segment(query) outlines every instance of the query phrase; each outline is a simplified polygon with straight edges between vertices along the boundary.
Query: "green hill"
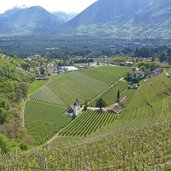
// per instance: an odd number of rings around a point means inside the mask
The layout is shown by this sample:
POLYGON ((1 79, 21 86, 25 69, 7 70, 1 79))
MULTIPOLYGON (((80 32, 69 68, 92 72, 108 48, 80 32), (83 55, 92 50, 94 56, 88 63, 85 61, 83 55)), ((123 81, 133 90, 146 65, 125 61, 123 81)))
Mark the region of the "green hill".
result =
MULTIPOLYGON (((35 140, 35 144, 42 144, 50 138, 62 128, 66 126, 72 118, 69 119, 66 113, 67 107, 72 105, 77 98, 80 104, 84 104, 85 100, 95 102, 94 98, 104 91, 109 87, 115 83, 122 77, 130 70, 128 67, 122 67, 104 66, 102 67, 92 68, 86 69, 76 72, 58 75, 47 82, 42 87, 35 91, 30 95, 30 101, 27 101, 25 111, 25 116, 26 128, 28 129, 28 133, 33 136, 35 140), (51 121, 48 120, 49 117, 52 117, 51 121)), ((108 99, 108 104, 112 105, 116 95, 115 93, 120 89, 120 85, 123 84, 123 88, 126 88, 127 82, 121 83, 118 84, 114 85, 111 91, 113 90, 113 94, 109 100, 108 99)), ((38 86, 39 88, 39 82, 36 82, 31 85, 31 89, 38 86)))
MULTIPOLYGON (((145 80, 140 83, 140 87, 136 90, 127 89, 121 93, 124 96, 129 96, 129 102, 124 107, 122 113, 118 115, 109 113, 92 111, 87 111, 81 114, 67 126, 59 132, 58 136, 51 143, 44 146, 44 148, 35 149, 26 153, 17 152, 11 153, 9 158, 15 158, 15 160, 10 160, 10 162, 4 162, 9 156, 4 154, 0 159, 0 168, 11 166, 16 169, 20 167, 21 170, 28 169, 35 169, 39 170, 43 169, 54 170, 99 170, 103 171, 112 170, 169 170, 170 166, 170 159, 171 153, 170 149, 171 145, 171 111, 171 78, 166 77, 165 73, 161 73, 161 75, 156 77, 145 80)), ((48 117, 44 114, 48 121, 52 122, 53 116, 48 117)), ((41 119, 41 115, 33 115, 34 119, 38 116, 41 119)), ((43 111, 48 110, 45 104, 43 111)), ((171 73, 169 69, 167 73, 171 73)))
MULTIPOLYGON (((66 75, 60 75, 54 78, 50 82, 34 93, 31 97, 32 100, 37 100, 45 102, 57 104, 66 106, 71 105, 77 97, 81 105, 82 104, 87 100, 91 100, 111 85, 113 84, 126 74, 129 70, 129 68, 119 67, 114 67, 106 66, 104 67, 99 67, 91 69, 83 70, 79 72, 64 74, 66 75)), ((115 98, 115 93, 114 96, 115 98)))

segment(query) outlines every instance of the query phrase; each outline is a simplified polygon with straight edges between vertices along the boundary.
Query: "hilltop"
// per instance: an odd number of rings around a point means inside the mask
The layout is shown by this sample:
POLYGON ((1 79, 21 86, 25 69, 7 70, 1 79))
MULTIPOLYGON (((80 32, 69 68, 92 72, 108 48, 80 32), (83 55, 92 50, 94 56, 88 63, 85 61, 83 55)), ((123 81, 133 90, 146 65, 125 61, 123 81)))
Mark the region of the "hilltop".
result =
POLYGON ((16 159, 6 163, 4 159, 9 158, 8 154, 4 154, 0 160, 0 168, 9 167, 9 165, 16 169, 32 169, 39 170, 43 169, 60 170, 64 169, 73 170, 122 170, 126 168, 130 170, 144 169, 149 170, 156 170, 159 168, 167 168, 170 160, 170 128, 171 88, 170 69, 165 69, 152 77, 147 77, 139 81, 139 86, 135 89, 128 88, 127 82, 123 79, 118 79, 130 68, 111 66, 101 66, 71 73, 59 75, 51 79, 31 94, 29 99, 26 104, 25 113, 25 124, 29 134, 33 136, 37 145, 44 143, 43 146, 25 152, 16 151, 9 156, 16 159), (93 96, 100 95, 104 99, 108 99, 108 105, 113 104, 119 88, 122 97, 128 97, 128 102, 122 105, 122 112, 118 114, 116 113, 88 109, 88 110, 80 112, 78 116, 74 119, 70 118, 66 111, 66 107, 74 101, 79 94, 80 104, 83 104, 85 99, 91 100, 93 96), (92 89, 96 94, 93 95, 90 91, 92 89), (103 94, 99 93, 103 90, 103 94))
POLYGON ((39 6, 32 6, 34 7, 26 8, 15 8, 7 11, 3 14, 0 15, 0 24, 1 28, 0 31, 0 35, 8 35, 6 36, 13 35, 23 35, 38 34, 42 34, 49 33, 55 28, 64 22, 61 18, 49 12, 43 8, 39 6))

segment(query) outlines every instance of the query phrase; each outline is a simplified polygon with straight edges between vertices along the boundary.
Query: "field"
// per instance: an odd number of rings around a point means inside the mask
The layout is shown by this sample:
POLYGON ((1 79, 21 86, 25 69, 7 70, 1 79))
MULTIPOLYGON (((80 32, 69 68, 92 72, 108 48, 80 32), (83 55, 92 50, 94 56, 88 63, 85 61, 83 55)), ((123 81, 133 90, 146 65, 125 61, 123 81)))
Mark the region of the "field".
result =
POLYGON ((41 80, 37 81, 34 81, 31 85, 30 83, 29 90, 28 94, 30 95, 34 93, 34 92, 40 88, 49 81, 47 80, 41 80))
MULTIPOLYGON (((114 114, 104 113, 106 112, 99 113, 94 111, 88 111, 84 112, 70 124, 63 129, 59 134, 62 136, 69 136, 73 137, 86 136, 93 134, 92 136, 101 135, 115 131, 116 132, 122 130, 132 128, 130 129, 137 128, 147 126, 153 123, 159 122, 164 120, 170 118, 171 110, 171 79, 162 74, 161 76, 152 78, 145 81, 141 82, 140 87, 136 90, 131 90, 125 89, 125 82, 118 82, 118 87, 122 88, 123 84, 124 90, 121 95, 123 96, 127 96, 129 100, 127 104, 126 103, 122 110, 122 113, 118 115, 114 114)), ((112 91, 116 93, 116 89, 112 88, 101 96, 105 99, 112 99, 112 91)))
POLYGON ((53 103, 55 104, 67 106, 72 104, 77 97, 79 101, 82 105, 87 99, 89 101, 95 97, 111 85, 115 83, 119 78, 123 77, 125 73, 129 71, 129 68, 119 67, 112 67, 106 66, 104 67, 100 67, 83 70, 79 72, 64 74, 65 75, 60 75, 54 78, 47 84, 41 88, 32 95, 31 94, 31 99, 36 100, 38 100, 44 102, 53 103))
MULTIPOLYGON (((125 81, 117 81, 115 85, 106 91, 104 87, 112 85, 111 80, 105 81, 106 85, 101 86, 101 92, 104 91, 101 97, 107 101, 107 104, 111 104, 116 97, 117 91, 120 90, 122 96, 128 96, 128 102, 123 106, 121 114, 117 115, 116 114, 89 110, 81 113, 77 118, 73 120, 62 129, 59 130, 58 134, 58 138, 44 148, 36 151, 29 152, 29 155, 22 153, 17 155, 15 154, 10 154, 15 156, 16 160, 22 162, 22 168, 33 168, 38 170, 47 168, 53 170, 57 169, 60 170, 64 169, 73 170, 99 170, 103 171, 108 170, 169 170, 171 154, 171 121, 171 79, 166 77, 167 76, 163 73, 159 76, 140 82, 140 87, 136 90, 129 90, 125 81), (23 156, 27 157, 28 161, 22 161, 23 156)), ((60 106, 34 101, 30 101, 32 107, 35 103, 34 111, 39 104, 46 105, 44 110, 41 106, 43 112, 47 109, 47 114, 50 109, 48 105, 57 108, 60 106)), ((64 83, 74 82, 79 75, 80 74, 87 75, 83 71, 73 76, 74 73, 67 74, 65 78, 67 78, 68 82, 64 79, 64 83), (72 78, 68 79, 70 75, 72 78)), ((87 70, 92 78, 96 76, 96 81, 101 81, 108 78, 98 78, 98 74, 96 74, 90 70, 87 70)), ((62 98, 62 96, 57 96, 63 102, 61 106, 65 105, 72 100, 62 98)), ((34 115, 30 118, 34 120, 39 120, 40 118, 34 115)), ((46 119, 49 123, 54 121, 54 117, 46 119)), ((45 85, 49 89, 54 80, 45 85)), ((100 94, 100 90, 96 90, 96 95, 100 94)), ((48 117, 41 114, 40 117, 48 117)), ((15 160, 13 160, 13 164, 16 165, 15 160)), ((51 102, 45 99, 43 99, 47 102, 51 102)), ((69 92, 67 89, 64 93, 69 92)), ((67 84, 71 86, 75 84, 67 84)), ((92 97, 89 93, 88 97, 92 97)), ((62 78, 59 79, 62 83, 62 78)), ((84 85, 88 87, 91 85, 84 85)), ((63 78, 65 75, 61 75, 63 78)), ((91 103, 93 106, 94 102, 91 103)), ((36 94, 39 90, 35 92, 36 94)))
POLYGON ((27 129, 29 134, 32 135, 35 141, 35 144, 39 145, 43 143, 52 137, 55 133, 68 124, 71 120, 71 119, 66 113, 65 115, 66 109, 65 107, 57 106, 40 102, 31 101, 31 100, 26 102, 25 111, 25 125, 27 129))

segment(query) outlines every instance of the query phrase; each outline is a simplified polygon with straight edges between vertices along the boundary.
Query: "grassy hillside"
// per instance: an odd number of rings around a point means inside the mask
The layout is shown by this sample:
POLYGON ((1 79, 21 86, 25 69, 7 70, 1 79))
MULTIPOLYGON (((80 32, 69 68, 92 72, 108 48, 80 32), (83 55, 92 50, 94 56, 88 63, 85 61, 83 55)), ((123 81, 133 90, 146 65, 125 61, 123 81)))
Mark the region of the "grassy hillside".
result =
POLYGON ((49 81, 47 80, 41 80, 37 81, 34 81, 31 85, 30 83, 28 94, 30 95, 34 93, 34 92, 40 88, 49 81))
MULTIPOLYGON (((112 67, 106 66, 104 67, 100 67, 88 69, 77 72, 60 75, 53 78, 49 82, 45 81, 36 81, 30 85, 29 92, 32 100, 26 103, 25 114, 25 124, 29 134, 33 136, 33 138, 36 142, 36 144, 42 144, 50 138, 62 128, 68 124, 70 120, 68 116, 64 115, 66 111, 66 106, 71 105, 77 97, 82 104, 86 100, 90 100, 99 94, 120 78, 123 77, 126 72, 129 71, 129 68, 119 67, 112 67), (51 121, 47 121, 49 118, 50 114, 51 121), (59 120, 55 120, 55 117, 59 118, 59 120)), ((109 120, 104 123, 101 127, 112 121, 113 116, 109 115, 109 120)), ((112 88, 114 93, 118 91, 112 88)), ((123 82, 124 86, 125 87, 127 83, 123 82)), ((96 126, 92 122, 92 127, 96 126)), ((118 82, 118 86, 122 85, 118 82)), ((102 119, 106 115, 103 115, 102 119)), ((94 132, 95 130, 98 128, 94 128, 94 132)), ((97 114, 94 113, 96 117, 97 114)), ((86 125, 86 119, 85 122, 86 125)))
MULTIPOLYGON (((122 96, 129 96, 129 102, 125 105, 121 114, 117 115, 103 112, 99 113, 91 111, 87 111, 81 114, 60 132, 56 140, 52 143, 43 149, 35 150, 25 153, 11 153, 10 157, 15 157, 15 160, 5 163, 7 167, 12 164, 17 168, 17 162, 20 162, 20 168, 25 169, 33 168, 39 170, 43 169, 60 170, 102 170, 100 171, 111 170, 169 170, 169 166, 171 153, 171 105, 171 80, 163 72, 162 75, 140 82, 140 87, 136 90, 130 90, 126 89, 122 92, 122 96)), ((35 105, 35 110, 38 106, 37 114, 41 108, 43 112, 47 110, 48 114, 51 107, 43 103, 32 101, 30 101, 31 106, 35 105), (42 104, 39 108, 39 103, 42 104)), ((56 122, 52 113, 52 117, 43 114, 30 116, 33 120, 40 120, 46 118, 47 122, 56 122)), ((0 158, 0 168, 4 167, 4 159, 9 158, 5 155, 0 158)), ((107 98, 111 90, 102 95, 107 98)), ((121 84, 125 82, 117 82, 121 84)))
POLYGON ((83 70, 79 72, 71 73, 63 75, 60 75, 52 79, 49 83, 44 86, 38 91, 36 91, 32 96, 31 94, 31 99, 36 100, 62 105, 71 105, 77 97, 82 105, 87 99, 89 101, 95 97, 115 82, 120 78, 124 76, 125 73, 129 71, 129 68, 119 67, 111 67, 107 66, 105 67, 101 67, 84 70, 83 70))
POLYGON ((0 53, 0 133, 5 135, 10 138, 22 139, 26 136, 22 127, 22 117, 23 119, 22 112, 22 105, 21 103, 23 99, 27 97, 28 89, 28 84, 34 80, 33 76, 27 73, 23 70, 21 66, 21 62, 19 59, 15 59, 9 56, 2 53, 0 53))
MULTIPOLYGON (((80 116, 76 119, 60 133, 60 135, 67 136, 85 136, 89 135, 93 133, 91 137, 108 133, 115 131, 115 132, 131 128, 135 128, 147 126, 155 122, 160 122, 166 119, 170 118, 171 110, 171 79, 166 77, 164 74, 158 77, 152 78, 141 83, 139 89, 135 90, 131 90, 125 89, 121 95, 123 96, 127 96, 129 100, 122 110, 122 113, 118 115, 114 114, 111 115, 107 113, 90 112, 88 111, 84 113, 80 114, 80 116)), ((110 90, 101 96, 107 99, 113 96, 110 90)))

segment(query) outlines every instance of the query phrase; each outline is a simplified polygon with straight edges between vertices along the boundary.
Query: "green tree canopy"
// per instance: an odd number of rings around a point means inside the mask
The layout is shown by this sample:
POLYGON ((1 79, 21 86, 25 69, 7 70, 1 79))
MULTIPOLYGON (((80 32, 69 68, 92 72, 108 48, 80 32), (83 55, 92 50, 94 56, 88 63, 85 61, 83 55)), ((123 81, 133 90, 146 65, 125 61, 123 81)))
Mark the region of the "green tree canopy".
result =
POLYGON ((96 107, 99 107, 101 110, 102 107, 106 107, 107 105, 105 101, 101 98, 97 100, 96 103, 96 107))

